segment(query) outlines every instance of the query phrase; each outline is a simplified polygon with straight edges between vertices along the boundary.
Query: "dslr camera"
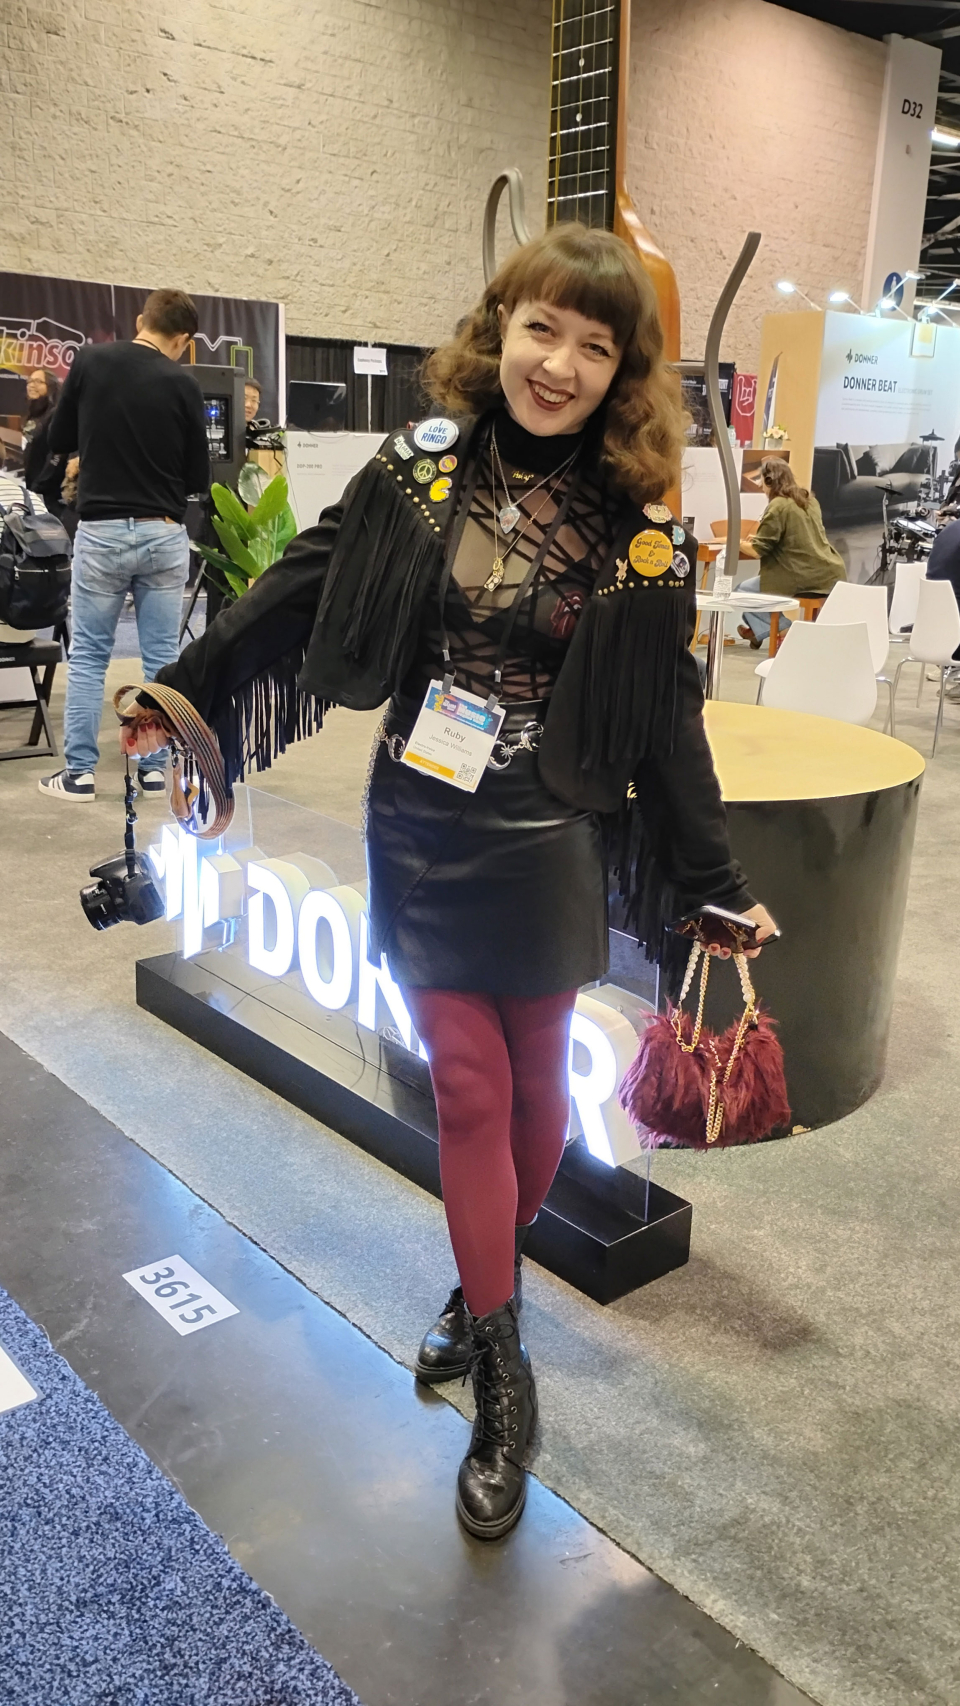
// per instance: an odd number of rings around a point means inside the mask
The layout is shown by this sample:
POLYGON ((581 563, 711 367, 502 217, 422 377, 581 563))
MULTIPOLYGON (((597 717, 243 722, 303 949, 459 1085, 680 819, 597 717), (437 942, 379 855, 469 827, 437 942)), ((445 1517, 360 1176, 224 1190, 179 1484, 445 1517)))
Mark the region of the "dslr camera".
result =
POLYGON ((125 788, 126 826, 123 852, 90 869, 89 875, 96 880, 80 889, 80 901, 87 919, 96 930, 104 930, 119 922, 132 922, 142 926, 164 916, 164 901, 155 884, 144 856, 136 851, 134 833, 136 814, 134 807, 136 794, 127 760, 125 788))
POLYGON ((96 880, 80 889, 80 900, 87 919, 96 930, 104 930, 119 922, 132 922, 141 926, 164 916, 164 902, 150 873, 145 856, 135 852, 131 858, 124 852, 92 868, 89 875, 96 880))

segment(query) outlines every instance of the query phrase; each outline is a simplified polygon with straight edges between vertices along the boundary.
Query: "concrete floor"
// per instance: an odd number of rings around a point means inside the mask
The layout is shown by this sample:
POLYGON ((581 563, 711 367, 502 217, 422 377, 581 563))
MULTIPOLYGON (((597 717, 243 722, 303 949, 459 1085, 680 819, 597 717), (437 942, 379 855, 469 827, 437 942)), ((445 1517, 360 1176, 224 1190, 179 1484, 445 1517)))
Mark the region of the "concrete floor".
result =
MULTIPOLYGON (((926 778, 887 1080, 871 1105, 837 1127, 758 1157, 731 1155, 707 1172, 697 1156, 658 1156, 658 1177, 696 1203, 696 1256, 687 1271, 603 1313, 535 1269, 530 1276, 530 1326, 548 1400, 540 1476, 818 1699, 832 1706, 898 1706, 905 1699, 951 1702, 949 1614, 942 1607, 948 1574, 930 1537, 937 1511, 912 1507, 914 1458, 902 1389, 889 1413, 875 1395, 898 1370, 914 1401, 911 1439, 936 1439, 945 1476, 954 1431, 926 1400, 931 1379, 942 1389, 951 1339, 927 1335, 951 1307, 948 1275, 928 1256, 908 1210, 926 1214, 931 1236, 957 1190, 950 1137, 960 1078, 960 1047, 950 1020, 956 927, 949 896, 958 876, 960 709, 950 706, 937 762, 926 778), (895 1517, 869 1494, 850 1512, 817 1503, 839 1482, 863 1471, 862 1441, 874 1418, 898 1490, 895 1517), (837 1436, 836 1401, 850 1388, 862 1451, 850 1460, 837 1436), (737 1531, 759 1519, 760 1570, 738 1570, 737 1531), (881 1190, 870 1232, 856 1216, 866 1167, 881 1190), (896 1250, 897 1295, 886 1294, 884 1249, 896 1250), (807 1501, 804 1517, 790 1507, 791 1486, 807 1501), (843 1214, 843 1242, 824 1231, 843 1214)), ((132 1007, 132 964, 143 952, 160 953, 171 933, 164 925, 92 936, 77 909, 76 890, 87 864, 120 846, 121 766, 112 745, 101 766, 100 797, 93 807, 58 807, 37 795, 36 778, 56 765, 34 760, 0 767, 1 837, 8 877, 2 905, 0 1027, 402 1361, 449 1278, 449 1256, 436 1204, 132 1007)), ((257 780, 260 788, 354 822, 375 717, 334 714, 324 735, 257 780)), ((752 700, 756 657, 739 644, 724 656, 724 696, 752 700)), ((900 735, 929 752, 934 690, 918 713, 905 680, 900 735)), ((156 828, 165 808, 146 802, 143 826, 156 828)), ((130 677, 125 663, 111 667, 111 686, 130 677)))

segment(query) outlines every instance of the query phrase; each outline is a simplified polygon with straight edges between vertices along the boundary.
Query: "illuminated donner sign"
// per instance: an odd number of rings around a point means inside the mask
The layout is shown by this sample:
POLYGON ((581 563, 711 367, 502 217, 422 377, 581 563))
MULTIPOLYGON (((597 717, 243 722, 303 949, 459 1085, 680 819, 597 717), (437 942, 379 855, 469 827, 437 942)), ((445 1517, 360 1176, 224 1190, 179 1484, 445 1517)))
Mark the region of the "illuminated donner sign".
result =
MULTIPOLYGON (((203 950, 203 929, 247 916, 247 963, 266 977, 283 978, 297 970, 307 995, 329 1013, 350 1008, 358 1025, 376 1034, 383 1011, 406 1047, 426 1058, 401 992, 382 955, 378 964, 370 958, 368 920, 364 899, 356 887, 337 884, 332 871, 316 860, 297 855, 287 859, 266 858, 251 850, 238 855, 202 851, 196 837, 164 825, 160 842, 147 850, 154 871, 164 891, 166 919, 182 919, 183 955, 191 959, 203 950)), ((641 1151, 636 1132, 619 1105, 616 1090, 637 1049, 637 1034, 631 1021, 598 994, 580 993, 572 1016, 569 1075, 571 1098, 589 1151, 611 1166, 625 1163, 641 1151)))

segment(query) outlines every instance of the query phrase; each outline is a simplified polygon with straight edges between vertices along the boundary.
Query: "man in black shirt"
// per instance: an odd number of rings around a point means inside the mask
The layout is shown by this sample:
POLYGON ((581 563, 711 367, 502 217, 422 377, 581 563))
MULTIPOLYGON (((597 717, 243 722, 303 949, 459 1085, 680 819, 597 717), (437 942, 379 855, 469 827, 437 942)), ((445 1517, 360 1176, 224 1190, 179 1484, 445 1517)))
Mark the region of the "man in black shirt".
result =
MULTIPOLYGON (((145 681, 178 656, 182 596, 189 565, 189 543, 183 522, 188 496, 208 490, 209 464, 202 393, 189 369, 177 365, 199 324, 194 302, 182 291, 156 290, 146 299, 133 341, 87 346, 76 356, 48 434, 51 452, 80 452, 78 515, 72 578, 72 634, 64 724, 65 769, 39 782, 40 791, 54 798, 75 801, 93 800, 105 677, 126 593, 133 594, 145 681)), ((138 772, 141 788, 162 791, 165 754, 155 754, 138 772)))

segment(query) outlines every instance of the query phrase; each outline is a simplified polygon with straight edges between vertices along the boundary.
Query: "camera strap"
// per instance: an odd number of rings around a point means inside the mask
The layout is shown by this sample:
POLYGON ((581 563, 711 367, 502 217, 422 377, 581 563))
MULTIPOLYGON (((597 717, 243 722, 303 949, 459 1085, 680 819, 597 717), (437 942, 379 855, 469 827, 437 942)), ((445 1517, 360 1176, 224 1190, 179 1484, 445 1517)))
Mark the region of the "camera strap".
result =
POLYGON ((122 686, 114 695, 113 704, 120 720, 134 728, 156 716, 152 708, 138 705, 125 714, 121 709, 121 702, 128 693, 146 690, 162 712, 164 720, 171 728, 172 772, 171 807, 175 817, 200 839, 215 839, 228 827, 234 814, 234 794, 227 785, 222 755, 215 735, 190 702, 178 691, 155 682, 122 686), (199 821, 196 811, 200 790, 195 771, 209 792, 214 808, 212 821, 199 821))

